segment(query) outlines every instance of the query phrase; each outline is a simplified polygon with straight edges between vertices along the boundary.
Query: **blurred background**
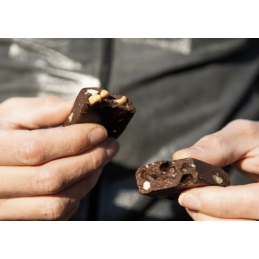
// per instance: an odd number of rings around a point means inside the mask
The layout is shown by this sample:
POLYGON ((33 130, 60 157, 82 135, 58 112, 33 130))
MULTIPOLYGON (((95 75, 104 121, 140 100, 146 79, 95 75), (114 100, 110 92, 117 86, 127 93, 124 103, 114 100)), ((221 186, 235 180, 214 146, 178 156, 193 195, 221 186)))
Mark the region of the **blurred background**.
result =
MULTIPOLYGON (((0 102, 14 96, 27 97, 53 95, 65 98, 75 97, 83 87, 101 87, 113 94, 121 94, 130 97, 136 107, 137 111, 126 130, 119 139, 121 147, 120 151, 114 160, 106 166, 97 185, 81 202, 79 209, 71 220, 191 220, 185 211, 178 203, 167 200, 157 200, 150 197, 141 196, 138 192, 135 177, 136 169, 145 164, 161 160, 171 160, 174 152, 192 145, 202 137, 217 131, 233 120, 239 118, 259 120, 259 39, 148 39, 99 39, 0 39, 0 102)), ((252 182, 229 165, 225 170, 229 173, 232 186, 252 182)))

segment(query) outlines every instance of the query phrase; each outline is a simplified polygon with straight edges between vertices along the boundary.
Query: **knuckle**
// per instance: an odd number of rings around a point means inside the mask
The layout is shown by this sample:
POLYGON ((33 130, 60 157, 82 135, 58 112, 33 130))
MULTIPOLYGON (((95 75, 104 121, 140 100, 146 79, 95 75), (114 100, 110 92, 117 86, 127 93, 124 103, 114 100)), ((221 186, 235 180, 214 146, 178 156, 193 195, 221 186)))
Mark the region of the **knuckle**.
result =
POLYGON ((89 170, 94 171, 95 171, 97 167, 96 157, 91 151, 89 154, 89 168, 90 166, 89 170))
POLYGON ((212 135, 208 135, 204 137, 200 140, 202 142, 209 143, 209 144, 217 147, 218 148, 222 148, 224 146, 224 142, 222 138, 218 135, 220 134, 210 134, 212 135))
POLYGON ((19 145, 18 152, 18 157, 20 162, 26 165, 36 165, 41 164, 44 160, 41 149, 39 144, 36 140, 35 138, 27 138, 23 143, 19 145))
POLYGON ((246 202, 241 203, 243 207, 242 209, 243 209, 246 218, 255 219, 259 219, 259 184, 257 183, 253 185, 253 192, 252 190, 253 195, 252 196, 251 194, 249 198, 244 201, 246 202))
POLYGON ((242 127, 245 133, 252 134, 256 131, 258 130, 258 125, 257 127, 256 123, 253 122, 248 120, 244 120, 243 122, 243 126, 242 127))
POLYGON ((100 153, 94 152, 89 152, 88 167, 89 171, 95 171, 100 168, 100 167, 102 164, 104 160, 105 155, 105 151, 101 150, 103 151, 100 151, 100 153))
POLYGON ((63 182, 60 175, 63 175, 60 173, 60 169, 59 169, 55 167, 50 167, 48 166, 40 171, 37 176, 37 182, 36 187, 37 185, 37 190, 43 194, 54 194, 58 192, 62 189, 63 185, 63 182))
POLYGON ((80 127, 80 124, 78 124, 79 126, 75 128, 72 131, 68 126, 66 130, 69 130, 70 136, 70 140, 67 146, 71 154, 74 154, 78 152, 84 152, 87 148, 91 146, 90 143, 89 137, 91 130, 91 128, 85 127, 80 127))
POLYGON ((77 211, 79 208, 80 204, 79 200, 78 202, 76 202, 72 209, 72 214, 74 215, 77 211))
MULTIPOLYGON (((255 202, 253 204, 254 212, 254 216, 255 214, 254 219, 259 219, 259 196, 258 194, 255 198, 254 196, 255 202)), ((259 189, 257 193, 259 194, 259 189)))
POLYGON ((252 121, 244 119, 239 119, 235 120, 229 123, 228 126, 230 126, 242 131, 242 132, 251 134, 252 133, 257 130, 258 130, 258 124, 252 121))
POLYGON ((232 206, 228 205, 227 207, 225 204, 225 206, 221 204, 219 212, 219 217, 222 218, 231 218, 233 217, 232 206))
MULTIPOLYGON (((254 195, 253 195, 248 198, 248 196, 244 195, 238 199, 230 201, 228 199, 224 200, 218 201, 219 206, 217 210, 219 213, 218 217, 222 218, 239 219, 237 218, 252 219, 258 219, 259 217, 259 188, 259 184, 253 191, 254 195)), ((241 188, 238 186, 233 186, 234 189, 241 188)), ((252 187, 251 188, 255 188, 255 185, 252 187)))
POLYGON ((61 200, 57 198, 49 198, 51 199, 47 202, 45 202, 45 204, 44 208, 42 212, 43 214, 43 218, 47 220, 58 220, 63 216, 64 216, 66 209, 66 204, 61 200))
POLYGON ((94 173, 80 181, 80 182, 77 186, 77 190, 76 199, 80 200, 81 199, 86 195, 93 189, 97 182, 101 173, 101 170, 98 170, 98 171, 94 173))

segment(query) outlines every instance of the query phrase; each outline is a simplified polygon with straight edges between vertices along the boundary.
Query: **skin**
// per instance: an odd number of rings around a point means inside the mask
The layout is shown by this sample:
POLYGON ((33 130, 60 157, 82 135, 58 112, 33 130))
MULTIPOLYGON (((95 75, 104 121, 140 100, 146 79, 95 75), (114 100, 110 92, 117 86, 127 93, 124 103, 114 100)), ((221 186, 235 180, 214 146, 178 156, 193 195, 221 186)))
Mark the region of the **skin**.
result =
POLYGON ((46 128, 62 125, 69 114, 75 99, 66 100, 56 97, 50 96, 39 98, 11 98, 0 104, 0 220, 67 220, 76 212, 80 201, 96 184, 103 168, 116 154, 119 148, 118 142, 114 139, 108 138, 106 129, 100 125, 94 124, 83 124, 66 127, 46 128))
POLYGON ((206 136, 201 139, 190 148, 185 149, 178 151, 173 155, 173 159, 179 159, 191 157, 201 160, 219 167, 223 167, 230 164, 234 166, 244 174, 255 181, 254 183, 241 186, 217 187, 204 187, 191 189, 182 193, 179 198, 179 203, 184 206, 189 214, 195 221, 212 220, 259 220, 259 137, 259 122, 244 120, 235 120, 216 133, 206 136))

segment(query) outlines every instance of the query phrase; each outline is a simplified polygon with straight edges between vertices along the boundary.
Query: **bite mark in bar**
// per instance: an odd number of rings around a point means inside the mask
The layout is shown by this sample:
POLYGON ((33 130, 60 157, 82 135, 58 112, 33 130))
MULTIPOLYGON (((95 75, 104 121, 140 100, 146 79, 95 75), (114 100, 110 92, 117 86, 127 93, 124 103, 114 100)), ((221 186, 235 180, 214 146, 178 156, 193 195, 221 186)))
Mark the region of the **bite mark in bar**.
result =
POLYGON ((83 88, 80 92, 76 99, 73 107, 70 114, 65 122, 63 126, 67 126, 75 124, 88 123, 95 123, 103 125, 107 130, 109 138, 110 137, 118 138, 124 130, 132 118, 135 113, 136 109, 131 101, 128 97, 120 95, 112 95, 106 90, 99 88, 83 88))

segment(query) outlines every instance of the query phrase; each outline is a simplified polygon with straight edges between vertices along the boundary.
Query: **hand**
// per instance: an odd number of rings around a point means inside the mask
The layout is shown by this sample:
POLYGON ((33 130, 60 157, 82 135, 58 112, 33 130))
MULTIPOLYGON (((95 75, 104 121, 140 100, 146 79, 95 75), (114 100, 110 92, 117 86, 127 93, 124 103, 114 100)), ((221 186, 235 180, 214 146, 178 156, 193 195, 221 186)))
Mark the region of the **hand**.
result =
POLYGON ((42 98, 12 98, 0 104, 0 216, 0 220, 68 220, 76 211, 79 205, 79 201, 94 187, 101 173, 102 167, 115 156, 118 150, 118 144, 116 140, 110 138, 106 140, 107 132, 105 128, 96 124, 81 124, 64 127, 44 129, 38 128, 51 127, 62 124, 70 113, 74 100, 66 101, 56 97, 44 97, 42 98))
MULTIPOLYGON (((219 167, 223 167, 231 163, 244 174, 255 181, 259 181, 259 123, 246 120, 237 120, 230 123, 221 130, 213 134, 204 137, 196 143, 191 148, 180 150, 173 155, 173 159, 180 159, 188 157, 192 157, 201 160, 219 167)), ((241 220, 259 220, 259 182, 241 186, 217 187, 209 187, 193 188, 182 193, 179 198, 179 203, 186 208, 190 216, 195 220, 232 220, 236 219, 241 220)))

